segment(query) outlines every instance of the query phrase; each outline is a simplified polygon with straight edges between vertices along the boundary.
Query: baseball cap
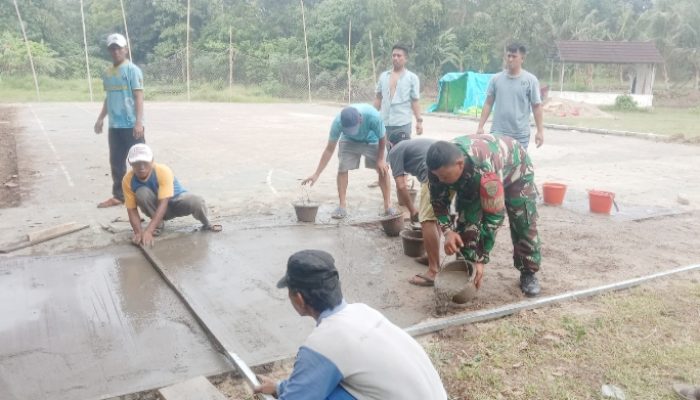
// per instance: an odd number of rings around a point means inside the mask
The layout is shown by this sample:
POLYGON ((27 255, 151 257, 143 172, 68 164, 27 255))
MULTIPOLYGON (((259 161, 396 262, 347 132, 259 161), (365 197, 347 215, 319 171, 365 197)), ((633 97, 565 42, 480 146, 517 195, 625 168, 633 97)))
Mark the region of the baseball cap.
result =
POLYGON ((334 264, 334 259, 329 253, 319 250, 302 250, 291 255, 288 260, 286 274, 277 284, 278 289, 288 287, 299 289, 316 289, 328 286, 335 286, 339 278, 338 272, 334 264))
POLYGON ((118 33, 114 33, 109 35, 106 42, 107 46, 108 47, 109 47, 114 44, 115 44, 122 48, 127 46, 127 42, 125 37, 122 35, 118 33))
POLYGON ((359 112, 356 108, 350 106, 344 108, 341 112, 340 117, 342 128, 343 133, 347 135, 352 136, 356 135, 359 129, 361 120, 361 116, 359 112))
POLYGON ((137 162, 149 162, 153 161, 153 155, 152 151, 148 145, 140 143, 132 146, 128 152, 127 161, 131 164, 137 162))

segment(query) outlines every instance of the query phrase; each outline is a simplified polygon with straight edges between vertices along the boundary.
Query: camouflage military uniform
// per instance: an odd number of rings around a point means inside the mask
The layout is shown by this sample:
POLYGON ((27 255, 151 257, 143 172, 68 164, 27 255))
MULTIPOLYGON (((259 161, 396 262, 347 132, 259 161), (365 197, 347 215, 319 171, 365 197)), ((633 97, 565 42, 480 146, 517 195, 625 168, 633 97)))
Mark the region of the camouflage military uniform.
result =
POLYGON ((501 136, 497 138, 492 135, 470 135, 456 138, 453 142, 457 144, 464 154, 464 170, 462 176, 452 185, 441 183, 433 173, 429 174, 431 201, 435 214, 442 229, 452 228, 449 216, 450 192, 455 192, 457 196, 456 205, 458 216, 456 229, 464 243, 462 253, 468 261, 489 263, 489 254, 495 243, 496 231, 502 224, 507 210, 509 220, 513 249, 514 266, 521 271, 538 271, 541 262, 540 243, 537 231, 536 191, 533 166, 524 148, 513 139, 501 136), (481 176, 489 172, 495 173, 502 182, 505 196, 505 209, 492 214, 483 210, 480 195, 481 176))

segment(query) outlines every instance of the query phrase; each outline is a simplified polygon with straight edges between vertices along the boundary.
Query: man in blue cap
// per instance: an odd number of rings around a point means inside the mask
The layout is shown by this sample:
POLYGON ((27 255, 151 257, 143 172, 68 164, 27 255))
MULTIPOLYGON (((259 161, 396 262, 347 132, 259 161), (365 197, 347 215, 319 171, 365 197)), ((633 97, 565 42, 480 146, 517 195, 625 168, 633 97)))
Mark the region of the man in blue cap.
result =
POLYGON ((337 182, 339 201, 339 205, 331 215, 336 219, 344 219, 347 215, 346 195, 348 184, 348 171, 360 168, 360 157, 364 156, 366 168, 376 168, 383 198, 385 215, 392 215, 396 212, 391 206, 390 193, 389 167, 385 160, 386 146, 385 127, 380 114, 374 107, 368 104, 354 104, 343 109, 332 123, 328 141, 315 172, 303 181, 302 185, 309 183, 312 187, 327 165, 335 151, 336 145, 339 145, 338 155, 339 159, 337 182))
POLYGON ((435 400, 447 400, 447 395, 438 373, 421 345, 400 328, 393 324, 380 313, 364 304, 358 303, 349 304, 344 301, 338 274, 333 258, 328 252, 317 250, 303 250, 292 255, 288 260, 286 274, 277 284, 278 288, 288 288, 288 295, 294 309, 302 316, 311 316, 316 320, 317 326, 298 351, 293 371, 288 379, 277 382, 265 376, 259 376, 261 383, 254 392, 274 395, 283 400, 307 399, 370 399, 435 400))

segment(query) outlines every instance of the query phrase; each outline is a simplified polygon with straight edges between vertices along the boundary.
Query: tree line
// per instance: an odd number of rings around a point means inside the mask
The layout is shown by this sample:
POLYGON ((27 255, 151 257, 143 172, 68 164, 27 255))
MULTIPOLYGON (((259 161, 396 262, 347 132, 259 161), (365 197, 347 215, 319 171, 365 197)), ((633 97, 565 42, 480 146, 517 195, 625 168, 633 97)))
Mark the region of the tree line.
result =
MULTIPOLYGON (((316 70, 338 79, 346 74, 348 62, 348 42, 352 50, 350 56, 353 76, 371 79, 375 73, 389 67, 391 46, 400 42, 411 50, 409 66, 425 80, 435 80, 445 72, 469 70, 491 72, 501 70, 503 45, 511 41, 523 42, 529 50, 526 68, 545 78, 549 76, 554 40, 653 40, 666 61, 659 70, 662 80, 700 87, 700 0, 303 0, 310 62, 316 70)), ((305 64, 305 48, 300 0, 190 0, 190 36, 193 64, 197 68, 226 66, 231 48, 236 57, 246 57, 249 61, 241 72, 265 81, 272 73, 279 81, 279 74, 305 64)), ((86 76, 80 4, 79 0, 16 0, 24 22, 36 66, 40 74, 69 78, 86 76)), ((187 0, 123 0, 134 62, 157 67, 159 61, 183 56, 186 43, 187 0)), ((103 40, 111 32, 124 32, 120 0, 83 0, 88 52, 95 67, 103 66, 108 59, 103 40)), ((0 76, 27 73, 26 50, 12 0, 2 0, 0 11, 0 76)))

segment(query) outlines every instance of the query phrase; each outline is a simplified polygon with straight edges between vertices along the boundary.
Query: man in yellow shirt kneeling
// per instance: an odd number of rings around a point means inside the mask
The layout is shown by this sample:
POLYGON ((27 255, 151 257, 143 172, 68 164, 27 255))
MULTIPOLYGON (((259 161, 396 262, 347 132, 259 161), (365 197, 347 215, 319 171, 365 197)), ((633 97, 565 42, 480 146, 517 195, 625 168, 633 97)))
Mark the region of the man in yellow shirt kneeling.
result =
POLYGON ((131 169, 124 177, 122 181, 125 203, 130 223, 134 232, 132 240, 137 245, 153 245, 155 236, 159 235, 164 225, 164 221, 183 216, 191 215, 202 223, 202 230, 218 232, 222 230, 222 226, 217 224, 212 225, 208 219, 205 201, 200 197, 186 191, 181 185, 168 166, 155 163, 152 151, 146 144, 136 144, 130 148, 127 159, 131 169), (138 208, 151 219, 145 229, 142 228, 141 219, 138 208))

